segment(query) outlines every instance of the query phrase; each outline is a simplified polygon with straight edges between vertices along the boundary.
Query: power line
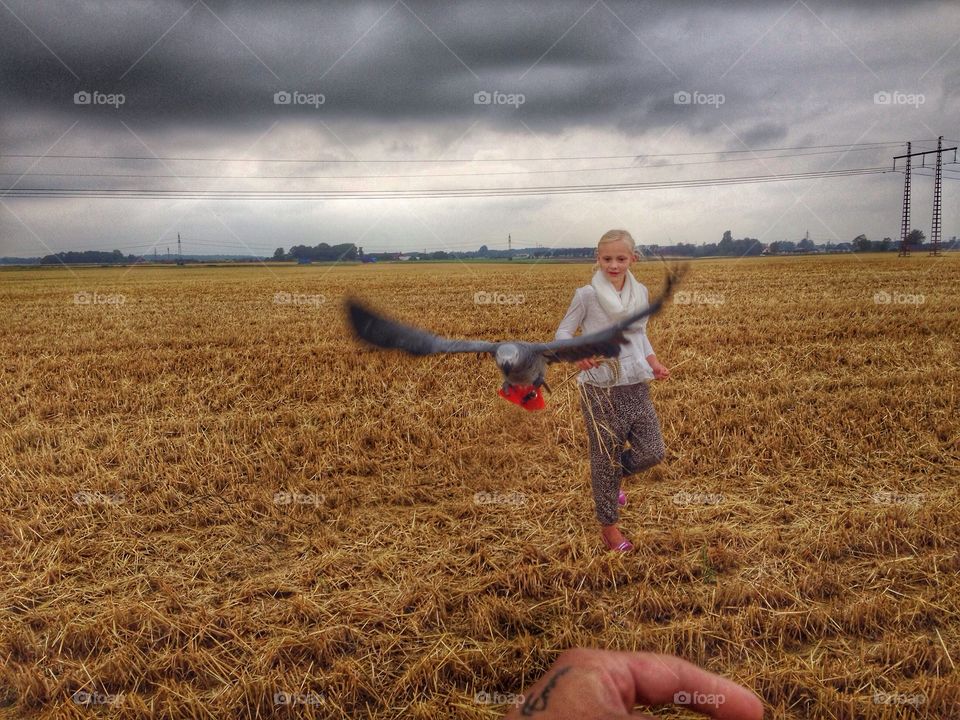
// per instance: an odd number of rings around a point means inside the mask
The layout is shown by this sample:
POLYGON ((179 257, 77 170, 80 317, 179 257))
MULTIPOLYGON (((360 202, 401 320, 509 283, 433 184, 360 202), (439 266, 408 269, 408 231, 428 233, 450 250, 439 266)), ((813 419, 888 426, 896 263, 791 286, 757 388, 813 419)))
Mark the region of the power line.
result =
POLYGON ((0 158, 57 159, 156 161, 286 163, 307 164, 317 163, 360 164, 391 163, 424 163, 529 162, 584 160, 605 160, 650 157, 674 157, 757 153, 799 150, 866 147, 880 148, 899 145, 903 145, 906 141, 885 141, 870 143, 836 144, 772 148, 728 150, 651 154, 638 153, 614 155, 566 156, 543 157, 456 159, 452 158, 442 159, 306 159, 272 158, 221 158, 199 157, 105 155, 35 154, 0 154, 0 158))
MULTIPOLYGON (((484 172, 363 175, 235 175, 231 176, 204 174, 153 174, 58 172, 29 172, 20 174, 13 172, 0 172, 0 176, 23 177, 92 177, 148 179, 214 179, 219 180, 312 179, 405 179, 500 176, 596 172, 600 171, 637 170, 655 170, 659 168, 745 162, 755 162, 779 159, 827 155, 848 152, 852 150, 830 150, 813 152, 783 154, 764 157, 735 158, 675 163, 663 163, 651 166, 626 165, 589 168, 573 168, 484 172)), ((879 148, 856 148, 851 151, 871 151, 879 148)))
POLYGON ((569 194, 660 189, 683 187, 714 187, 728 185, 892 173, 888 167, 872 167, 795 173, 634 183, 617 183, 586 185, 531 186, 515 188, 471 188, 416 190, 141 190, 117 188, 13 188, 5 189, 2 196, 12 197, 111 198, 162 199, 378 199, 405 198, 484 197, 569 194))

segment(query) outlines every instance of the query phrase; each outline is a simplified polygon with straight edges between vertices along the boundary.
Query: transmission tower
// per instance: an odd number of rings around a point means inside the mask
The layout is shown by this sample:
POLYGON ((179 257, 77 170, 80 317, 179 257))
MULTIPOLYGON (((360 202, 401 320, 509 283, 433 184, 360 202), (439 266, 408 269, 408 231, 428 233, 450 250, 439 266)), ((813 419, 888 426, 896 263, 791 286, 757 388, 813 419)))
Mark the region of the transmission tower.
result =
POLYGON ((902 209, 901 234, 901 242, 898 257, 909 256, 909 247, 907 239, 910 231, 910 203, 911 181, 911 143, 907 142, 907 150, 905 172, 903 204, 902 209))
POLYGON ((941 231, 942 197, 942 188, 941 157, 943 152, 954 151, 954 161, 956 161, 957 146, 950 148, 942 148, 943 137, 939 136, 937 150, 914 153, 910 151, 911 143, 907 142, 907 154, 894 157, 894 170, 898 159, 906 159, 904 171, 905 175, 903 209, 901 228, 901 242, 898 256, 909 256, 909 249, 907 238, 910 228, 911 157, 922 157, 936 153, 937 157, 936 166, 933 211, 933 225, 931 229, 931 240, 933 244, 931 254, 939 255, 939 247, 941 231))
POLYGON ((941 216, 942 188, 942 160, 941 162, 943 136, 938 137, 938 143, 935 172, 933 211, 931 230, 931 241, 932 247, 929 255, 940 256, 941 216))

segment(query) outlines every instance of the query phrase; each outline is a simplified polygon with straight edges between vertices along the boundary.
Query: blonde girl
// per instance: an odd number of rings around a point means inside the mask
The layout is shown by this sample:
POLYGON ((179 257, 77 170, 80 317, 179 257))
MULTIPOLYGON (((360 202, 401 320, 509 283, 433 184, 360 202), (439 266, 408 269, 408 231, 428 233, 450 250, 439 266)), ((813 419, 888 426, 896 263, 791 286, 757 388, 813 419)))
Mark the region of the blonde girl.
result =
MULTIPOLYGON (((626 334, 628 340, 615 360, 585 359, 575 364, 583 371, 578 376, 581 406, 589 438, 592 489, 604 543, 609 550, 626 552, 634 548, 617 527, 620 505, 626 504, 626 496, 621 489, 622 478, 647 469, 662 461, 665 450, 659 421, 650 398, 649 381, 670 377, 670 371, 658 361, 646 333, 647 317, 635 323, 626 334)), ((626 230, 610 230, 600 238, 596 253, 596 263, 591 283, 576 289, 572 302, 555 335, 557 339, 573 337, 579 328, 585 334, 600 330, 648 305, 648 291, 629 271, 636 258, 634 240, 626 230)))

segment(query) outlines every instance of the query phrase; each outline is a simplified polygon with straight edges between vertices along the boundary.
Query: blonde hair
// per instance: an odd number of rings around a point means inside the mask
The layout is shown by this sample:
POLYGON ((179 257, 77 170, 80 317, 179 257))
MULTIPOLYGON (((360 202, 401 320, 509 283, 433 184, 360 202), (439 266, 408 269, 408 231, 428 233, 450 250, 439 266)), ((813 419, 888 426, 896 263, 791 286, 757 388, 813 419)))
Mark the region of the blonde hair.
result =
MULTIPOLYGON (((611 229, 604 233, 598 242, 598 253, 601 245, 622 240, 628 244, 632 253, 636 253, 636 244, 630 233, 626 230, 620 229, 611 229)), ((593 274, 600 269, 599 263, 595 263, 592 270, 593 274)))

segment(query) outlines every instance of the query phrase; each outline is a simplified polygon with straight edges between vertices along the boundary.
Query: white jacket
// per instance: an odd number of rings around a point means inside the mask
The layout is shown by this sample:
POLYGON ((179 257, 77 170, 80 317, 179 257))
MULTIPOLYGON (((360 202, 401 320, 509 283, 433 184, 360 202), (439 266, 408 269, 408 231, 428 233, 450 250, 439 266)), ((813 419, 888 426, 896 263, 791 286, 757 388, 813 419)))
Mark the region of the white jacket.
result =
MULTIPOLYGON (((615 364, 609 360, 596 368, 581 371, 578 376, 578 383, 610 387, 654 380, 654 373, 645 357, 655 354, 646 334, 647 317, 635 322, 625 334, 629 342, 623 346, 615 364)), ((614 323, 599 304, 594 288, 590 284, 576 289, 570 306, 555 334, 555 339, 573 338, 578 328, 585 335, 607 328, 614 323)), ((641 284, 643 306, 649 305, 649 296, 646 287, 641 284)))

